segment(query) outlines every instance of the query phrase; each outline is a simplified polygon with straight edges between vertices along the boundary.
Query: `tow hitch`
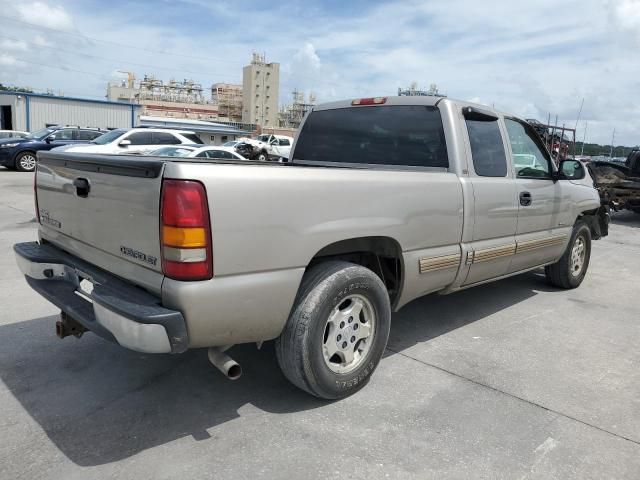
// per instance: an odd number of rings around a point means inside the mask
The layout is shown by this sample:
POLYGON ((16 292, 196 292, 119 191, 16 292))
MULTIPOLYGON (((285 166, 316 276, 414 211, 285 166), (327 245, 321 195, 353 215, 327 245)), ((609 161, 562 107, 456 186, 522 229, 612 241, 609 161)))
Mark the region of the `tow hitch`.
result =
POLYGON ((60 320, 56 322, 56 335, 61 339, 71 335, 77 337, 75 338, 80 338, 88 329, 79 323, 66 313, 63 311, 61 311, 60 316, 60 320))

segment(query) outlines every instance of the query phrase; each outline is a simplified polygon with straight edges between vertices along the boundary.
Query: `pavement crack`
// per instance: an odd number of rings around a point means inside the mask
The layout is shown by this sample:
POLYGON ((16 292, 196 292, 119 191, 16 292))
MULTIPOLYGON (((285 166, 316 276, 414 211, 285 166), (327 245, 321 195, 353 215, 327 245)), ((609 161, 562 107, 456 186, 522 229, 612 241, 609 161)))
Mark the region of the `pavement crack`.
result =
MULTIPOLYGON (((640 441, 628 437, 608 430, 568 414, 550 408, 538 403, 500 389, 485 383, 477 381, 455 372, 442 367, 416 358, 406 354, 387 347, 388 351, 432 368, 474 384, 491 390, 510 397, 536 407, 541 408, 549 412, 576 422, 604 433, 632 443, 636 445, 640 446, 640 441)), ((557 417, 552 420, 557 420, 557 417)))

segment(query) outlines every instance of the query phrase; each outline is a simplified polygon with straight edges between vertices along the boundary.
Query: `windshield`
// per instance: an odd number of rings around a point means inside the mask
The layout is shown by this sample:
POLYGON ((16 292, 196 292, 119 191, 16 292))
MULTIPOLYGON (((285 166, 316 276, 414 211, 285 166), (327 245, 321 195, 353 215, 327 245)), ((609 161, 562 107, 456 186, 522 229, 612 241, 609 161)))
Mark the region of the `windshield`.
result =
POLYGON ((43 139, 54 131, 53 129, 45 128, 32 133, 31 133, 24 138, 30 139, 41 140, 43 139))
POLYGON ((159 149, 152 152, 152 155, 158 156, 179 157, 185 157, 189 155, 193 150, 193 149, 182 147, 164 147, 159 149))
POLYGON ((110 143, 124 134, 128 131, 121 129, 117 129, 106 133, 98 137, 89 143, 103 145, 110 143))
POLYGON ((258 140, 263 142, 268 143, 271 137, 271 135, 261 135, 257 137, 258 140))

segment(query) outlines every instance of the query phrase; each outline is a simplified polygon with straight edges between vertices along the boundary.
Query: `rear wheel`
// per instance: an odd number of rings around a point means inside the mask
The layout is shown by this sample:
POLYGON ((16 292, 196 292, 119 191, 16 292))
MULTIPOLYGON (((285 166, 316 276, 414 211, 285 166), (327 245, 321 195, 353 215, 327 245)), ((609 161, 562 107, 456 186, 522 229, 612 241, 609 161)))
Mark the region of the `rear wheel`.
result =
POLYGON ((578 287, 582 282, 586 274, 589 265, 591 246, 591 232, 588 226, 582 222, 578 222, 574 227, 570 241, 563 255, 557 263, 545 267, 545 273, 548 281, 554 286, 566 289, 570 289, 578 287))
POLYGON ((366 384, 381 358, 387 343, 389 333, 391 313, 388 293, 380 278, 370 270, 359 265, 340 261, 330 261, 313 266, 305 275, 292 312, 281 335, 276 341, 276 351, 278 362, 285 376, 295 385, 311 394, 324 399, 334 399, 343 398, 356 392, 366 384))
POLYGON ((24 172, 30 172, 35 170, 36 164, 36 154, 33 152, 21 152, 17 157, 15 163, 17 170, 24 172))

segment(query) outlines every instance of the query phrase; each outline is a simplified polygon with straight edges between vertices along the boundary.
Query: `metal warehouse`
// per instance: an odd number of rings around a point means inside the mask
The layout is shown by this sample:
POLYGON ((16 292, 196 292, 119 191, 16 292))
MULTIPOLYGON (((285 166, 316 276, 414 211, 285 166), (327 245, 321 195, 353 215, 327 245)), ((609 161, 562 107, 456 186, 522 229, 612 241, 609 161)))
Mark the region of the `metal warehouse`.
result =
POLYGON ((2 91, 0 95, 0 129, 12 130, 35 131, 48 126, 59 125, 76 125, 80 127, 113 128, 127 128, 135 125, 140 106, 134 104, 117 102, 66 97, 29 93, 2 91))

